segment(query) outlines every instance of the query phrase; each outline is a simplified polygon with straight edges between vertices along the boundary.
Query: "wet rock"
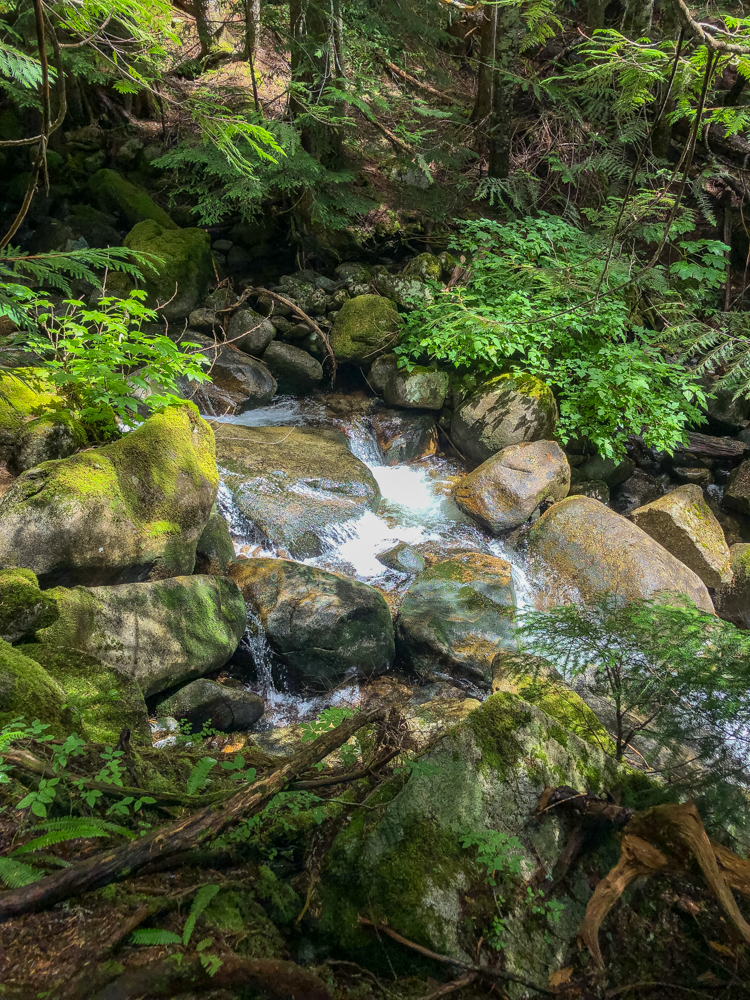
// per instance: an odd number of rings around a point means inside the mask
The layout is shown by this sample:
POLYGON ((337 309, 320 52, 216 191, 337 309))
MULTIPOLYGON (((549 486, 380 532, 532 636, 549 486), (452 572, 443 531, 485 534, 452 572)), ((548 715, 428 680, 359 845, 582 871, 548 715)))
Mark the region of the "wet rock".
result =
POLYGON ((263 699, 258 695, 241 687, 230 687, 205 678, 191 682, 165 698, 156 701, 156 711, 161 716, 171 716, 178 720, 186 719, 191 725, 194 732, 199 732, 205 723, 222 732, 235 732, 249 729, 264 713, 263 699))
POLYGON ((721 527, 705 500, 701 488, 695 485, 687 484, 669 492, 664 496, 635 510, 629 515, 631 520, 698 575, 708 587, 714 588, 731 581, 730 554, 721 527))
POLYGON ((275 328, 271 322, 250 308, 243 308, 236 311, 229 321, 227 329, 227 340, 231 342, 233 346, 247 354, 260 357, 275 338, 275 328))
POLYGON ((461 402, 455 410, 451 424, 451 438, 460 452, 473 461, 483 462, 502 449, 521 442, 552 438, 557 418, 557 407, 551 389, 531 375, 502 375, 485 383, 461 402))
POLYGON ((67 410, 52 411, 25 423, 19 430, 15 446, 11 456, 11 466, 18 474, 49 460, 67 458, 87 443, 87 433, 83 426, 67 410))
POLYGON ((588 458, 582 463, 575 466, 572 473, 572 479, 574 483, 580 483, 588 481, 602 481, 610 488, 619 485, 632 476, 636 468, 636 464, 630 457, 626 456, 617 461, 596 455, 588 458))
MULTIPOLYGON (((235 408, 234 412, 239 413, 262 406, 271 401, 277 390, 277 384, 266 365, 229 344, 218 343, 189 329, 183 336, 183 340, 196 343, 208 360, 205 366, 210 372, 212 385, 226 395, 227 399, 232 401, 235 408)), ((199 386, 194 397, 198 403, 206 391, 203 386, 199 386)))
POLYGON ((731 581, 716 589, 714 597, 714 604, 719 617, 734 624, 741 628, 750 629, 750 544, 744 543, 738 543, 731 546, 730 553, 732 577, 731 581))
POLYGON ((422 556, 407 543, 401 542, 391 548, 377 555, 377 559, 385 566, 402 573, 413 575, 420 573, 425 569, 426 563, 422 556))
POLYGON ((258 617, 269 645, 294 680, 319 690, 331 688, 350 674, 364 678, 378 675, 389 669, 394 659, 394 637, 390 613, 384 597, 375 589, 357 581, 289 560, 259 558, 237 561, 230 566, 230 573, 239 586, 249 609, 258 617))
POLYGON ((672 469, 673 476, 680 482, 693 484, 705 488, 713 482, 713 476, 709 468, 701 466, 689 467, 679 466, 672 469))
POLYGON ((369 367, 376 357, 391 349, 397 342, 401 323, 401 319, 392 302, 385 298, 375 295, 361 295, 344 303, 336 318, 330 337, 331 346, 337 361, 341 363, 346 362, 369 367))
POLYGON ((155 203, 146 190, 133 184, 116 171, 109 169, 101 169, 92 175, 87 183, 94 198, 101 208, 120 217, 128 225, 133 226, 144 221, 153 221, 164 229, 177 230, 177 226, 167 213, 155 203))
POLYGON ((221 425, 216 432, 218 463, 225 471, 225 483, 239 511, 274 544, 281 546, 298 558, 318 555, 322 550, 321 539, 333 526, 361 515, 367 510, 377 510, 380 500, 380 491, 369 469, 351 453, 344 435, 334 430, 299 427, 244 427, 236 425, 221 425))
POLYGON ((199 306, 214 275, 211 259, 209 236, 204 230, 196 228, 180 229, 168 228, 150 219, 135 225, 125 238, 124 245, 134 251, 154 255, 160 262, 143 263, 141 267, 151 306, 161 305, 161 315, 170 321, 183 319, 199 306))
POLYGON ((734 470, 730 476, 724 493, 723 504, 725 508, 745 514, 750 514, 750 459, 742 462, 738 468, 734 470))
MULTIPOLYGON (((489 898, 492 915, 497 905, 487 893, 485 868, 476 864, 476 850, 462 847, 461 832, 471 831, 488 838, 500 832, 518 839, 524 872, 551 870, 568 835, 565 822, 553 809, 542 821, 533 818, 544 787, 563 784, 602 792, 618 782, 616 766, 599 748, 567 729, 565 723, 510 693, 495 693, 451 728, 422 759, 431 766, 411 775, 403 786, 394 782, 384 793, 377 811, 354 812, 350 823, 339 832, 329 851, 320 889, 321 930, 358 962, 373 954, 372 939, 356 918, 364 909, 374 917, 386 916, 393 930, 442 954, 472 963, 486 920, 466 920, 466 901, 489 898)), ((568 943, 574 941, 592 891, 584 872, 572 869, 573 884, 565 892, 561 918, 551 933, 546 921, 531 920, 527 908, 500 904, 504 925, 503 968, 548 989, 550 969, 558 968, 568 943)), ((413 957, 385 943, 383 965, 399 974, 413 974, 413 957)))
POLYGON ((572 485, 569 491, 569 495, 580 495, 587 496, 604 504, 608 503, 610 499, 610 490, 606 482, 595 480, 578 482, 572 485))
POLYGON ((449 383, 449 375, 434 368, 415 366, 409 371, 399 370, 397 357, 393 354, 388 354, 375 359, 368 375, 368 380, 373 388, 382 393, 388 405, 406 408, 442 410, 449 383))
POLYGON ((725 434, 734 435, 746 428, 750 422, 750 400, 741 397, 734 400, 734 390, 722 389, 717 389, 711 386, 714 395, 707 399, 707 415, 709 429, 715 434, 721 435, 725 434))
POLYGON ((186 403, 160 412, 113 444, 31 469, 18 477, 0 500, 0 566, 19 566, 34 570, 42 586, 85 584, 94 585, 163 578, 192 572, 197 542, 211 514, 218 486, 213 433, 192 404, 186 403))
POLYGON ((277 381, 279 393, 303 395, 313 390, 323 381, 324 373, 321 363, 305 351, 288 344, 272 342, 263 355, 263 360, 277 381))
POLYGON ((235 555, 234 546, 227 523, 215 504, 211 515, 198 541, 196 550, 195 573, 216 576, 223 575, 226 571, 229 562, 233 560, 235 555))
POLYGON ((478 553, 466 553, 428 567, 412 584, 403 600, 397 623, 397 642, 400 655, 417 674, 430 676, 438 672, 488 685, 491 681, 491 663, 500 646, 515 644, 510 613, 514 607, 515 599, 510 563, 496 557, 478 553))
POLYGON ((63 688, 66 694, 74 729, 89 740, 115 747, 124 728, 130 730, 130 738, 133 745, 151 746, 147 707, 140 686, 129 673, 79 650, 35 643, 17 647, 23 655, 39 663, 51 678, 63 688))
POLYGON ((37 639, 48 646, 75 648, 129 673, 147 696, 204 675, 223 666, 235 652, 246 626, 245 606, 237 586, 227 577, 183 576, 151 583, 125 584, 113 587, 54 589, 50 593, 57 603, 60 618, 50 626, 37 632, 37 639))
POLYGON ((713 611, 713 606, 708 591, 699 577, 635 524, 589 497, 572 496, 551 507, 531 528, 528 537, 528 550, 540 569, 546 572, 549 585, 548 601, 550 605, 564 603, 577 591, 586 602, 609 594, 624 601, 652 598, 665 593, 682 593, 704 610, 713 611))
POLYGON ((380 410, 373 414, 371 423, 386 466, 393 466, 414 461, 437 453, 438 436, 434 418, 431 414, 404 413, 398 410, 380 410))
POLYGON ((36 576, 31 570, 11 568, 0 570, 0 639, 12 644, 19 642, 25 637, 33 637, 35 630, 51 625, 58 617, 57 605, 49 593, 40 590, 36 576))
POLYGON ((638 467, 633 474, 619 486, 616 495, 618 509, 624 512, 629 512, 636 508, 655 500, 662 495, 663 489, 659 481, 638 467))
POLYGON ((558 501, 567 495, 570 483, 570 469, 564 451, 553 441, 535 441, 511 446, 500 451, 459 482, 454 489, 453 498, 457 505, 475 520, 497 535, 523 524, 544 500, 558 501))

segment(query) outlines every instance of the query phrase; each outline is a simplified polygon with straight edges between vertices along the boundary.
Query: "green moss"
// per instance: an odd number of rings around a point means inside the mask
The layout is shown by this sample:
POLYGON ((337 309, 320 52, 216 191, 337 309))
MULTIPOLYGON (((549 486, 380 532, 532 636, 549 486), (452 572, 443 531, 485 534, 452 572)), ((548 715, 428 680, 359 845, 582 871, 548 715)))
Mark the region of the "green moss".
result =
POLYGON ((280 958, 286 953, 286 945, 278 930, 261 905, 250 891, 242 889, 221 890, 212 900, 204 912, 203 919, 207 926, 215 928, 224 934, 241 936, 237 946, 237 953, 244 957, 259 958, 280 958))
POLYGON ((429 252, 420 254, 408 263, 401 273, 405 276, 418 278, 425 280, 440 281, 442 268, 440 260, 429 252))
POLYGON ((173 230, 178 228, 168 214, 154 202, 145 189, 137 187, 116 171, 109 169, 100 169, 89 179, 89 189, 103 209, 121 216, 131 225, 147 220, 153 221, 163 228, 173 230))
POLYGON ((40 416, 51 409, 62 407, 64 402, 55 389, 40 370, 35 368, 23 368, 17 370, 16 375, 0 374, 0 444, 9 444, 14 441, 19 431, 30 418, 40 416))
POLYGON ((561 724, 562 737, 554 736, 557 741, 567 747, 565 732, 571 732, 588 744, 601 750, 609 755, 614 756, 615 750, 614 742, 596 715, 575 692, 562 683, 547 679, 536 681, 528 677, 518 680, 518 694, 526 701, 536 706, 561 724))
POLYGON ((346 301, 337 315, 330 338, 331 346, 338 361, 345 362, 370 364, 377 355, 393 348, 397 341, 401 323, 401 319, 392 302, 378 295, 362 295, 346 301))
POLYGON ((65 710, 66 698, 64 690, 38 663, 4 641, 0 640, 0 728, 15 717, 23 716, 28 723, 37 719, 51 726, 51 732, 56 735, 65 735, 71 722, 70 713, 65 710))
POLYGON ((490 697, 477 709, 470 714, 467 720, 482 754, 483 767, 489 767, 503 775, 508 775, 515 767, 523 752, 523 748, 515 735, 515 731, 531 722, 532 716, 519 697, 506 692, 501 692, 490 697))
POLYGON ((527 373, 511 374, 507 373, 500 375, 481 385, 479 390, 483 396, 491 391, 503 390, 516 392, 537 400, 540 407, 545 411, 557 415, 557 405, 551 389, 543 382, 534 376, 527 373))
MULTIPOLYGON (((131 250, 159 258, 143 265, 142 269, 151 301, 165 303, 172 299, 172 307, 182 302, 189 302, 192 308, 204 297, 209 283, 213 276, 212 261, 209 235, 204 230, 195 228, 182 229, 166 228, 155 221, 149 219, 135 225, 125 238, 124 243, 131 250)), ((182 315, 187 315, 183 310, 177 310, 182 315)))
POLYGON ((0 637, 10 642, 15 642, 41 628, 49 626, 57 619, 57 607, 53 598, 47 592, 40 591, 36 575, 29 569, 2 569, 0 573, 0 637))

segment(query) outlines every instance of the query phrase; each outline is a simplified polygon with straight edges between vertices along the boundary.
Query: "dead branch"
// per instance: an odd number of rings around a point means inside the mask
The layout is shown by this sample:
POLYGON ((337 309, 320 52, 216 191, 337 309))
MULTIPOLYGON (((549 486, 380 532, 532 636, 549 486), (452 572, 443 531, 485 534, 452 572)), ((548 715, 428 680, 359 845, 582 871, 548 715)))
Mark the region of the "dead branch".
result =
POLYGON ((411 85, 428 93, 446 103, 453 104, 454 100, 451 96, 440 91, 428 84, 416 78, 405 71, 392 62, 382 53, 378 53, 379 58, 385 67, 392 73, 411 85))
POLYGON ((385 719, 386 709, 378 708, 346 720, 336 728, 326 732, 304 746, 284 764, 236 793, 222 805, 210 805, 197 812, 168 825, 160 827, 136 841, 93 855, 85 860, 19 889, 11 890, 0 895, 0 921, 34 910, 44 909, 62 900, 131 877, 154 859, 172 856, 198 846, 241 820, 262 810, 271 798, 286 788, 291 782, 343 744, 362 727, 385 719))
POLYGON ((278 302, 290 308, 295 316, 315 331, 322 340, 331 361, 332 369, 332 380, 336 378, 337 366, 335 356, 330 344, 328 337, 313 319, 297 305, 297 304, 276 292, 272 292, 264 288, 257 287, 246 289, 250 294, 267 296, 273 300, 278 302))

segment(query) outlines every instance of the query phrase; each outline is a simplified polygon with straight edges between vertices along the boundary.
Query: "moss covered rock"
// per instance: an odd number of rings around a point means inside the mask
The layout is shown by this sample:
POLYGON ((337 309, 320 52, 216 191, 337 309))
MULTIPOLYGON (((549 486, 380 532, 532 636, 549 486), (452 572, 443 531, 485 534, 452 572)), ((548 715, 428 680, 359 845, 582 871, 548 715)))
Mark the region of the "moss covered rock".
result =
POLYGON ((262 716, 264 709, 263 699, 258 695, 242 687, 234 687, 201 677, 156 702, 156 712, 160 717, 169 716, 179 720, 185 719, 190 722, 194 732, 199 732, 204 724, 209 724, 223 733, 248 730, 262 716))
POLYGON ((12 568, 0 570, 0 638, 12 644, 18 642, 26 636, 32 636, 37 629, 49 626, 57 619, 58 613, 55 601, 48 593, 40 590, 36 576, 31 570, 12 568))
POLYGON ((437 672, 468 679, 488 687, 492 678, 492 662, 500 646, 515 646, 511 615, 515 600, 510 564, 503 559, 479 553, 466 553, 430 566, 416 578, 404 598, 397 622, 397 645, 400 654, 411 668, 421 675, 430 676, 437 672))
POLYGON ((420 277, 404 273, 400 274, 391 274, 384 268, 376 268, 373 272, 373 283, 378 292, 406 310, 429 306, 435 300, 431 289, 420 277))
POLYGON ((257 558, 239 560, 231 565, 229 572, 240 588, 249 609, 260 623, 269 646, 294 679, 318 690, 331 688, 349 674, 365 677, 381 674, 389 668, 394 659, 394 635, 388 604, 380 592, 360 582, 289 560, 257 558))
POLYGON ((428 251, 418 255, 409 262, 403 269, 402 274, 408 277, 415 277, 425 281, 439 281, 443 271, 442 261, 428 251))
POLYGON ((34 418, 41 417, 52 410, 59 410, 65 405, 63 400, 38 368, 20 368, 13 374, 0 372, 0 457, 8 458, 18 443, 19 436, 27 423, 34 418))
MULTIPOLYGON (((410 777, 395 779, 368 799, 371 810, 355 812, 330 849, 320 891, 320 928, 338 946, 373 961, 372 933, 357 922, 359 913, 386 924, 414 942, 464 961, 473 961, 480 938, 488 936, 498 911, 505 921, 504 967, 545 987, 573 941, 591 891, 584 873, 572 875, 573 886, 560 897, 564 907, 558 924, 531 910, 521 884, 536 874, 540 881, 548 876, 566 838, 564 822, 553 810, 541 822, 533 817, 544 786, 570 785, 576 789, 600 791, 617 783, 617 772, 613 761, 534 706, 509 693, 498 693, 489 698, 440 740, 410 777), (497 901, 487 883, 487 867, 478 865, 476 848, 462 846, 464 838, 502 844, 502 837, 519 839, 512 850, 519 858, 522 876, 501 887, 497 901)), ((414 955, 387 944, 384 937, 378 948, 385 969, 391 961, 398 970, 414 972, 414 955)))
POLYGON ((211 515, 197 543, 195 566, 194 571, 198 574, 206 574, 216 576, 224 574, 230 561, 234 559, 235 551, 228 524, 215 504, 211 515))
POLYGON ((595 500, 584 496, 571 496, 552 506, 531 528, 528 538, 529 554, 536 564, 537 574, 547 579, 547 598, 551 604, 563 603, 577 591, 586 602, 608 594, 626 600, 646 599, 669 593, 679 593, 688 597, 699 607, 711 612, 714 607, 705 585, 698 576, 639 527, 595 500))
POLYGON ((504 374, 486 382, 462 401, 453 414, 451 422, 451 437, 460 451, 468 458, 482 463, 502 449, 522 442, 553 438, 558 414, 555 399, 549 387, 533 376, 504 374))
POLYGON ((155 203, 146 190, 133 184, 115 170, 109 169, 100 169, 88 180, 89 189, 101 208, 118 216, 131 227, 145 220, 152 220, 165 229, 177 229, 177 226, 167 213, 155 203))
POLYGON ((389 405, 407 408, 441 410, 449 387, 449 376, 433 367, 414 366, 409 370, 399 369, 396 355, 388 354, 380 357, 373 363, 368 380, 376 391, 381 392, 389 405))
POLYGON ((86 444, 87 436, 85 428, 70 412, 62 410, 53 410, 27 422, 20 428, 11 458, 11 465, 18 472, 26 471, 46 461, 69 457, 86 444))
POLYGON ((4 641, 0 639, 0 728, 15 718, 22 717, 29 723, 36 719, 51 726, 53 734, 63 734, 73 721, 71 715, 65 708, 67 697, 63 688, 38 663, 4 641))
POLYGON ((570 470, 565 454, 556 442, 550 441, 526 442, 503 449, 458 482, 453 492, 453 498, 459 507, 494 534, 500 534, 524 523, 544 500, 558 501, 567 495, 570 483, 570 470))
POLYGON ((246 627, 246 611, 242 597, 235 583, 227 577, 184 576, 161 581, 92 588, 55 588, 49 592, 57 603, 59 617, 53 625, 37 632, 37 640, 49 646, 74 649, 87 653, 130 674, 138 683, 146 696, 151 695, 202 676, 224 665, 234 653, 246 627))
POLYGON ((214 276, 209 233, 197 228, 179 229, 167 227, 151 219, 136 224, 125 238, 124 243, 131 250, 158 257, 161 261, 142 264, 141 268, 145 278, 151 306, 164 305, 161 314, 168 320, 184 319, 202 302, 209 284, 214 276))
POLYGON ((350 363, 369 367, 377 355, 392 349, 397 342, 401 323, 401 319, 392 302, 385 298, 375 295, 361 295, 346 301, 338 313, 330 337, 330 343, 337 361, 350 363))
POLYGON ((213 434, 193 404, 188 403, 161 411, 115 443, 62 460, 45 463, 22 474, 0 499, 0 567, 20 566, 34 570, 43 586, 82 584, 93 585, 165 578, 193 571, 197 542, 211 513, 219 484, 215 460, 213 434))
POLYGON ((223 480, 239 513, 273 543, 286 549, 297 559, 321 554, 325 534, 331 526, 359 516, 367 510, 378 510, 380 491, 370 469, 352 454, 343 433, 326 429, 281 426, 267 427, 248 427, 232 424, 220 424, 216 430, 217 458, 223 472, 223 480))
POLYGON ((105 663, 90 655, 77 650, 50 646, 42 643, 32 643, 18 648, 24 655, 40 664, 50 677, 64 689, 73 728, 87 739, 112 746, 116 744, 123 729, 130 729, 131 742, 136 745, 151 746, 151 737, 145 700, 139 685, 129 673, 105 663))

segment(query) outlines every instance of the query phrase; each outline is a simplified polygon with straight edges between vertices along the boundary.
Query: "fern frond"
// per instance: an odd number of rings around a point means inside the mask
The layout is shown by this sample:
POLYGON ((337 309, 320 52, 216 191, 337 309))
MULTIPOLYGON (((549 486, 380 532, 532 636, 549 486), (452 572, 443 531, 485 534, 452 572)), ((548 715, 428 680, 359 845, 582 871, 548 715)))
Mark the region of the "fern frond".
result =
POLYGON ((188 794, 194 794, 206 787, 209 783, 208 775, 213 768, 217 763, 216 759, 208 757, 204 757, 195 764, 190 773, 187 783, 187 790, 188 794))
POLYGON ((135 930, 132 934, 130 939, 131 943, 148 946, 155 945, 182 944, 182 940, 180 936, 170 931, 156 928, 144 928, 135 930))
POLYGON ((82 817, 67 817, 63 820, 56 820, 50 821, 53 827, 41 835, 15 849, 12 853, 13 857, 28 853, 60 843, 81 839, 98 838, 108 838, 116 834, 125 836, 131 839, 136 835, 123 827, 94 818, 82 817))
POLYGON ((12 858, 0 858, 0 880, 11 889, 18 888, 31 884, 39 880, 44 876, 45 872, 12 858))

